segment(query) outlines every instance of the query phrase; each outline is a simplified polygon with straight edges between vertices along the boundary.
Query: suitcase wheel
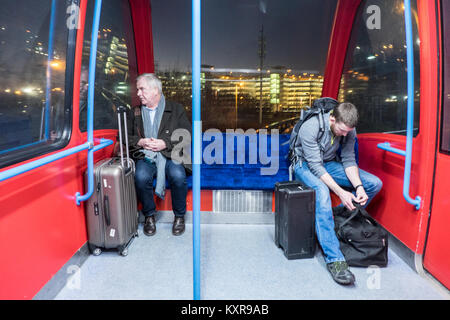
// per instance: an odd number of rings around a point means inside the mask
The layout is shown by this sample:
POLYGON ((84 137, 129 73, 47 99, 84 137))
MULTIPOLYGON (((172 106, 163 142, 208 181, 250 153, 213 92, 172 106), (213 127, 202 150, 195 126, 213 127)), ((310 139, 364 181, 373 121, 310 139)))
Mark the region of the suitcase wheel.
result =
POLYGON ((128 254, 128 249, 123 249, 125 250, 119 251, 120 255, 125 256, 129 255, 128 254))
POLYGON ((101 254, 102 252, 101 248, 97 247, 96 246, 89 243, 88 245, 89 249, 90 252, 95 256, 97 256, 101 254))

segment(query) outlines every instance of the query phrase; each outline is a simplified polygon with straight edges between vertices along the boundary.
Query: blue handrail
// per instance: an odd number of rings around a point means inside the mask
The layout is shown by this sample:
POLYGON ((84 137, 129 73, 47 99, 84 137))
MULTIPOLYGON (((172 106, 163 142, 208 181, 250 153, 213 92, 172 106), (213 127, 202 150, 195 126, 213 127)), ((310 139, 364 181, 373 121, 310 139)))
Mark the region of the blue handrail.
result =
POLYGON ((380 143, 376 146, 379 148, 390 152, 404 156, 406 156, 406 151, 396 148, 390 146, 392 145, 388 142, 383 142, 385 143, 380 143))
POLYGON ((201 97, 200 78, 201 54, 201 0, 192 0, 192 99, 193 139, 193 188, 192 186, 193 194, 193 292, 194 300, 200 300, 200 205, 201 201, 200 190, 200 172, 202 140, 201 135, 201 110, 200 101, 201 97))
POLYGON ((53 59, 54 28, 55 22, 56 4, 56 0, 52 0, 51 9, 48 45, 48 53, 46 75, 46 94, 45 117, 45 140, 49 140, 49 126, 51 98, 51 80, 52 68, 51 64, 53 59))
POLYGON ((411 19, 411 7, 410 0, 404 0, 405 14, 405 29, 406 35, 407 57, 407 88, 408 93, 407 106, 407 120, 406 143, 406 151, 391 147, 388 142, 377 144, 378 148, 399 154, 405 157, 405 165, 403 189, 403 196, 407 202, 415 206, 416 210, 419 210, 421 206, 421 197, 417 195, 415 199, 413 199, 409 195, 411 170, 413 135, 414 111, 414 69, 413 38, 411 19))
POLYGON ((95 77, 98 34, 102 0, 96 0, 94 10, 94 16, 91 37, 90 58, 89 62, 88 93, 87 118, 87 136, 88 140, 87 142, 90 146, 87 159, 88 163, 88 189, 85 195, 80 195, 79 191, 75 195, 77 205, 80 205, 81 201, 86 201, 93 194, 94 188, 94 177, 93 168, 94 164, 93 157, 94 150, 93 149, 94 145, 93 132, 94 98, 95 77))
MULTIPOLYGON (((71 155, 82 151, 88 149, 90 146, 87 141, 86 143, 54 154, 19 166, 0 172, 0 182, 13 177, 37 168, 47 164, 71 155)), ((94 147, 95 151, 105 147, 112 144, 113 140, 101 139, 101 143, 94 147)))

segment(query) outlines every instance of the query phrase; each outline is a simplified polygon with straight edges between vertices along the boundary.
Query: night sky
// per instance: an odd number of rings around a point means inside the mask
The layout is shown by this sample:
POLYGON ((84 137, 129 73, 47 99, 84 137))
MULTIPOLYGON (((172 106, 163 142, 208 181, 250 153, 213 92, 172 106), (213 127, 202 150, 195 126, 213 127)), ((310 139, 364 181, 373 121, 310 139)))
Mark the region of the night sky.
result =
MULTIPOLYGON (((295 70, 315 70, 322 73, 324 68, 331 29, 337 0, 203 0, 202 5, 202 64, 212 65, 218 68, 248 68, 255 69, 259 67, 258 46, 258 38, 262 22, 264 26, 264 31, 266 38, 266 56, 263 68, 282 65, 295 70)), ((185 0, 152 0, 152 8, 153 30, 155 59, 159 70, 170 69, 190 70, 191 65, 191 1, 185 0)))
MULTIPOLYGON (((260 29, 263 22, 266 40, 266 57, 264 63, 265 70, 275 66, 283 66, 295 70, 307 70, 323 72, 327 53, 327 49, 337 0, 202 0, 202 64, 213 65, 217 68, 244 68, 255 69, 259 68, 258 41, 260 29)), ((174 70, 191 71, 191 0, 152 0, 153 37, 155 58, 158 70, 174 70)), ((10 50, 15 44, 22 43, 27 39, 26 29, 31 29, 31 35, 38 35, 38 38, 30 39, 29 47, 34 48, 39 41, 43 43, 43 49, 47 51, 48 33, 48 20, 51 0, 33 1, 18 1, 27 5, 27 10, 14 10, 18 0, 9 0, 4 2, 0 15, 0 23, 7 25, 6 31, 0 32, 0 40, 5 42, 0 57, 0 72, 21 74, 9 63, 13 56, 16 61, 15 68, 22 68, 29 58, 25 51, 21 52, 10 50)), ((64 10, 58 10, 58 28, 64 27, 67 16, 64 10)), ((58 32, 55 41, 55 48, 64 47, 65 33, 58 32)), ((104 1, 104 8, 108 7, 110 1, 104 1)), ((66 3, 61 0, 58 4, 66 3)))

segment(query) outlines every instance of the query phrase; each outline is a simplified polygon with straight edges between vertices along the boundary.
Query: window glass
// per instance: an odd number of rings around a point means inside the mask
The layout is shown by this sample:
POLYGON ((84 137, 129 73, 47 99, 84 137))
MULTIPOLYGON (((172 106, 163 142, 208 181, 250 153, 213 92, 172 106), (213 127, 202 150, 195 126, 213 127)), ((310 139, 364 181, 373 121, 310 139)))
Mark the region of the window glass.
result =
MULTIPOLYGON (((202 68, 201 72, 202 106, 202 130, 216 128, 222 131, 228 128, 256 129, 261 128, 277 128, 287 133, 298 118, 301 108, 311 104, 321 93, 328 46, 337 0, 309 1, 285 0, 281 1, 255 0, 211 0, 202 2, 202 68)), ((174 100, 184 105, 187 111, 191 113, 191 2, 182 0, 152 1, 152 22, 156 72, 163 82, 163 91, 167 99, 174 100)))
MULTIPOLYGON (((110 0, 102 2, 102 7, 99 26, 94 97, 94 129, 117 129, 116 107, 121 106, 132 107, 132 96, 135 92, 135 82, 137 70, 133 30, 129 2, 125 0, 110 0)), ((80 96, 80 118, 79 127, 82 132, 87 130, 87 106, 88 80, 90 45, 94 5, 94 1, 90 1, 87 9, 83 51, 83 64, 81 73, 80 96)))
MULTIPOLYGON (((407 67, 403 1, 399 0, 387 1, 377 0, 363 1, 358 11, 350 40, 340 85, 339 100, 353 103, 359 109, 360 119, 358 126, 358 133, 377 132, 392 133, 406 135, 407 99, 407 67)), ((419 123, 420 62, 419 55, 420 43, 417 30, 418 20, 416 1, 411 1, 414 48, 414 135, 418 135, 419 123)))
POLYGON ((2 167, 34 157, 64 146, 68 141, 70 135, 71 113, 72 64, 73 46, 68 49, 68 45, 75 37, 75 29, 68 28, 66 12, 72 1, 32 0, 6 0, 1 2, 0 19, 0 96, 0 166, 2 167))
POLYGON ((441 141, 441 150, 446 152, 450 152, 450 38, 449 40, 450 34, 450 1, 447 0, 442 2, 443 25, 442 29, 443 35, 443 59, 444 57, 443 86, 444 90, 443 95, 443 111, 442 118, 441 141))

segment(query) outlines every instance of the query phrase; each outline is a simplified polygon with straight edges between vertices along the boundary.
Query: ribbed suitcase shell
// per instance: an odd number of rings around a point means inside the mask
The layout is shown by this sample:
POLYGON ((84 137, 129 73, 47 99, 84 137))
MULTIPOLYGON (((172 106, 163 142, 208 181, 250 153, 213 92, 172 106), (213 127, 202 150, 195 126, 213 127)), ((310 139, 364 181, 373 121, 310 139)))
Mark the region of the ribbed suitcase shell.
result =
POLYGON ((106 249, 117 248, 122 255, 126 255, 128 246, 133 237, 137 236, 138 220, 138 216, 136 194, 134 180, 134 163, 130 158, 129 162, 131 166, 129 169, 122 167, 120 158, 110 158, 101 161, 94 165, 94 193, 86 204, 89 247, 94 254, 95 249, 106 248, 106 249))
MULTIPOLYGON (((135 165, 133 160, 129 158, 127 128, 126 111, 125 107, 120 106, 117 110, 120 145, 122 146, 121 114, 123 114, 123 119, 127 156, 125 160, 123 148, 120 148, 120 157, 110 158, 99 162, 94 165, 94 193, 86 203, 88 238, 89 249, 95 255, 99 255, 102 248, 110 249, 117 248, 120 254, 126 256, 128 253, 128 247, 136 235, 138 237, 138 221, 137 200, 134 181, 135 165)), ((88 186, 88 176, 86 171, 85 180, 88 186)))
POLYGON ((278 247, 282 248, 285 255, 289 260, 293 259, 310 258, 314 256, 316 244, 315 223, 315 194, 314 190, 304 185, 298 181, 289 181, 287 182, 280 182, 275 184, 275 243, 278 247))

